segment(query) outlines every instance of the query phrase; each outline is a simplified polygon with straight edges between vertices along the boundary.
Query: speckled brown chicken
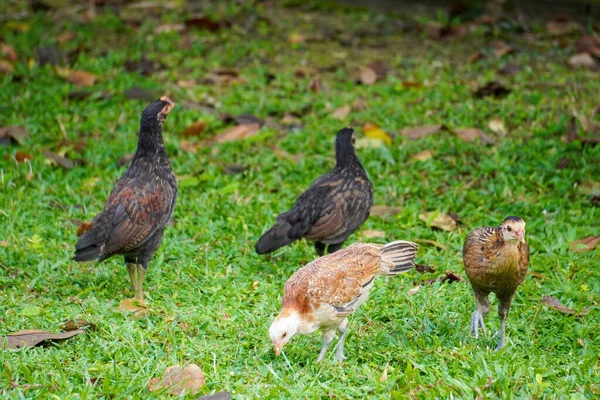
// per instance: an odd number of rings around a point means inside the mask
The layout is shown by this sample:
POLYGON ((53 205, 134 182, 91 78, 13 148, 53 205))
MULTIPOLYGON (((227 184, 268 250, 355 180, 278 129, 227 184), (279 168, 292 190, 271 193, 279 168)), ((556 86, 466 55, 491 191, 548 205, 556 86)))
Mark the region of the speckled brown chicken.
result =
POLYGON ((136 299, 139 304, 143 304, 143 281, 150 260, 161 243, 165 227, 171 216, 177 199, 177 183, 162 139, 162 125, 167 116, 175 105, 168 97, 164 96, 159 100, 151 102, 143 112, 141 118, 137 151, 128 169, 117 182, 106 202, 103 211, 94 218, 91 230, 83 234, 76 243, 74 260, 79 261, 105 260, 114 255, 123 255, 126 263, 136 299))
POLYGON ((498 311, 501 324, 497 348, 499 349, 504 346, 505 328, 507 316, 517 287, 524 281, 528 267, 529 259, 529 247, 525 239, 525 222, 519 217, 509 216, 497 227, 488 227, 476 229, 468 235, 463 248, 463 259, 467 275, 472 286, 477 308, 472 314, 471 329, 477 339, 479 326, 485 334, 484 318, 489 311, 490 307, 488 297, 491 292, 495 293, 499 302, 498 311))
POLYGON ((373 190, 372 185, 356 154, 354 146, 354 131, 348 127, 338 131, 336 139, 336 166, 332 171, 316 179, 307 190, 298 197, 292 209, 278 216, 276 224, 263 234, 254 248, 258 254, 270 253, 303 237, 315 243, 315 248, 319 256, 324 255, 326 247, 329 254, 339 250, 350 235, 361 226, 368 217, 373 201, 373 190))
POLYGON ((319 329, 323 331, 322 348, 317 361, 322 361, 338 330, 340 337, 335 354, 337 361, 344 361, 344 343, 348 328, 348 316, 367 300, 376 277, 381 275, 390 276, 401 274, 413 268, 418 247, 415 243, 404 241, 396 241, 385 245, 356 243, 335 253, 319 258, 303 267, 292 275, 285 284, 281 311, 270 327, 269 334, 277 355, 288 341, 296 334, 309 334, 319 329))

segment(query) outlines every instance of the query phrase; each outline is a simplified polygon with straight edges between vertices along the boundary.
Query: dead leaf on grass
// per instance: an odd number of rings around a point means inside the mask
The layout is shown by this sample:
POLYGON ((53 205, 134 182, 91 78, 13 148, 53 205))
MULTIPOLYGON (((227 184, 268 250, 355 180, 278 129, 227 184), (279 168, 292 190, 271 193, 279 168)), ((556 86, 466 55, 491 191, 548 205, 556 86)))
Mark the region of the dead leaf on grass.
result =
POLYGON ((496 57, 501 57, 514 51, 513 47, 506 43, 506 42, 500 40, 496 40, 492 42, 492 44, 493 52, 496 57))
POLYGON ((444 274, 446 274, 440 278, 441 283, 449 282, 447 283, 457 282, 461 282, 465 280, 461 277, 461 276, 454 272, 449 270, 446 270, 444 274))
POLYGON ((583 194, 592 196, 596 196, 600 195, 600 182, 598 181, 591 180, 587 180, 576 186, 578 191, 579 192, 583 194))
POLYGON ((200 15, 197 16, 193 16, 184 21, 186 27, 191 28, 195 28, 202 29, 214 32, 218 30, 227 24, 221 21, 216 21, 211 18, 200 15))
POLYGON ((464 129, 460 128, 455 130, 455 134, 462 140, 466 142, 474 142, 478 140, 483 144, 489 145, 490 144, 494 144, 495 140, 491 136, 484 132, 476 128, 466 128, 464 129))
POLYGON ((386 364, 383 371, 381 376, 379 380, 381 384, 386 382, 388 378, 388 374, 389 362, 386 362, 386 364))
POLYGON ((428 226, 440 229, 446 231, 451 231, 457 228, 457 224, 454 218, 447 214, 437 211, 431 212, 426 212, 419 215, 419 218, 425 222, 428 226))
POLYGON ((188 137, 197 136, 204 132, 205 129, 207 124, 203 121, 197 121, 188 126, 184 129, 183 136, 188 137))
POLYGON ((197 150, 200 146, 200 144, 186 140, 180 140, 179 143, 179 148, 183 151, 189 153, 196 154, 197 150))
POLYGON ((307 67, 299 67, 294 70, 293 75, 297 78, 303 78, 312 77, 318 75, 318 71, 316 69, 307 67))
POLYGON ((496 117, 497 118, 492 118, 488 123, 488 128, 493 132, 499 136, 502 137, 506 136, 508 132, 504 123, 501 119, 496 117))
POLYGON ((406 294, 411 296, 415 294, 421 289, 421 285, 417 285, 410 289, 406 294))
POLYGON ((17 144, 22 145, 29 136, 29 132, 26 128, 18 126, 8 126, 0 128, 0 145, 4 145, 17 144))
POLYGON ((257 123, 252 123, 248 124, 241 124, 227 129, 214 137, 213 142, 218 143, 232 142, 238 140, 246 138, 257 135, 261 126, 257 123))
POLYGON ((368 66, 360 66, 358 72, 358 77, 359 75, 358 81, 363 84, 366 85, 373 85, 377 80, 377 74, 373 69, 368 66))
POLYGON ((53 333, 42 330, 25 330, 9 334, 5 337, 0 339, 0 348, 16 349, 26 347, 35 346, 43 343, 47 341, 58 341, 67 339, 85 332, 83 329, 77 329, 72 331, 59 333, 53 333))
POLYGON ((362 128, 364 134, 369 138, 379 140, 383 142, 388 145, 392 144, 392 140, 391 136, 377 125, 372 123, 365 123, 362 128))
POLYGON ((594 250, 596 246, 600 241, 600 236, 588 236, 588 237, 575 241, 571 242, 569 247, 571 251, 576 252, 586 252, 594 250))
POLYGON ((54 164, 59 166, 67 170, 73 169, 75 167, 75 163, 73 161, 58 154, 50 151, 43 151, 42 153, 51 164, 54 164))
POLYGON ((413 155, 412 154, 410 158, 413 160, 420 161, 426 161, 434 157, 434 153, 435 154, 433 150, 424 150, 413 155))
POLYGON ((444 128, 443 125, 438 124, 436 125, 428 125, 413 127, 405 128, 400 131, 401 135, 413 140, 419 139, 437 133, 444 128))
POLYGON ((331 117, 342 121, 346 119, 350 113, 351 111, 351 106, 349 105, 345 105, 335 110, 331 115, 331 117))
POLYGON ((418 264, 415 266, 415 270, 420 273, 431 273, 435 272, 435 268, 433 266, 429 265, 426 265, 418 264))
POLYGON ((12 63, 14 63, 17 59, 17 55, 13 47, 5 43, 1 43, 3 44, 0 44, 0 57, 5 59, 12 63))
POLYGON ((575 310, 564 305, 561 301, 556 298, 552 296, 547 295, 543 295, 542 300, 543 304, 561 313, 566 314, 578 316, 584 316, 590 313, 590 308, 586 307, 579 312, 575 310))
POLYGON ((84 87, 90 87, 94 85, 97 79, 96 75, 86 71, 80 71, 76 70, 74 71, 70 71, 67 77, 67 81, 77 86, 84 87))
POLYGON ((314 77, 309 83, 307 87, 308 90, 314 93, 317 93, 323 90, 323 85, 321 81, 318 77, 314 77))
POLYGON ((480 87, 473 93, 474 97, 478 98, 482 98, 490 96, 492 97, 499 98, 504 97, 512 91, 500 83, 493 81, 491 81, 480 87))
POLYGON ((202 83, 211 84, 219 84, 217 85, 227 86, 235 84, 245 84, 249 82, 243 77, 239 73, 236 69, 224 67, 225 68, 218 68, 212 71, 203 78, 202 83))
POLYGON ((568 62, 570 66, 577 67, 581 66, 584 67, 591 68, 596 67, 597 63, 593 57, 590 54, 586 53, 580 53, 574 55, 569 58, 568 62))
POLYGON ((62 323, 61 328, 63 331, 68 332, 88 327, 90 327, 90 329, 96 329, 96 325, 86 320, 79 318, 78 319, 66 321, 62 323))
POLYGON ((76 37, 76 33, 72 31, 66 31, 62 33, 56 39, 59 44, 63 44, 67 43, 71 41, 76 37))
POLYGON ((148 389, 152 392, 165 389, 167 393, 177 396, 181 395, 182 393, 196 395, 205 384, 205 377, 200 367, 194 364, 190 364, 183 368, 177 365, 168 367, 163 374, 161 378, 153 378, 148 384, 148 389))
POLYGON ((370 213, 371 216, 375 216, 384 219, 388 219, 400 213, 401 209, 397 207, 395 207, 375 205, 376 206, 372 206, 370 213))
POLYGON ((579 38, 576 43, 575 47, 578 53, 587 53, 593 56, 600 58, 600 37, 596 36, 592 36, 584 35, 579 38))
POLYGON ((363 236, 368 239, 377 238, 383 238, 387 235, 386 234, 384 231, 378 230, 366 230, 362 232, 363 236))
MULTIPOLYGON (((33 156, 25 152, 19 151, 17 151, 14 157, 14 160, 18 163, 22 163, 26 161, 30 161, 33 160, 33 156)), ((6 159, 8 159, 8 155, 7 154, 6 159)))

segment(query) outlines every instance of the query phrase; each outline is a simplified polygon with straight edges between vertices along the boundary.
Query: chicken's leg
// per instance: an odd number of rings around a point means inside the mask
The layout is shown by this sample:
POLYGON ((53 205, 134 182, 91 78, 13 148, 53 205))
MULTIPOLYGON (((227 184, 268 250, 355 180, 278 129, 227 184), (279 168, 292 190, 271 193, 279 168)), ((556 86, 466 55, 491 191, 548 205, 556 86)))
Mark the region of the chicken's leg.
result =
POLYGON ((136 264, 132 263, 126 263, 127 268, 129 276, 131 281, 133 292, 134 293, 138 292, 137 291, 136 286, 137 288, 136 273, 136 264))
POLYGON ((318 256, 321 257, 325 254, 326 245, 324 243, 317 241, 313 243, 318 256))
POLYGON ((475 332, 475 338, 478 339, 479 332, 478 331, 480 326, 484 334, 486 333, 486 329, 484 323, 484 317, 488 314, 490 307, 489 303, 488 298, 489 293, 483 293, 474 290, 474 294, 476 299, 477 310, 473 312, 472 316, 471 325, 471 332, 475 332))
POLYGON ((327 250, 328 254, 331 254, 341 249, 343 245, 343 241, 342 243, 335 244, 331 244, 329 245, 327 250))
POLYGON ((346 358, 344 355, 344 348, 345 340, 348 330, 348 320, 346 317, 338 327, 337 329, 340 334, 340 338, 337 345, 335 354, 334 358, 340 362, 343 362, 346 358))
POLYGON ((335 330, 328 330, 323 333, 322 342, 322 347, 319 355, 317 359, 317 362, 321 362, 325 357, 326 353, 334 339, 335 335, 335 330))
POLYGON ((131 312, 140 317, 148 314, 147 303, 143 301, 143 285, 146 269, 141 264, 131 263, 127 263, 128 274, 132 282, 134 293, 134 297, 130 299, 127 299, 121 302, 119 309, 125 310, 131 312), (137 276, 135 275, 137 270, 137 276))
POLYGON ((504 299, 504 300, 499 299, 498 313, 500 320, 500 328, 497 346, 495 350, 499 350, 503 348, 505 344, 505 331, 506 321, 512 302, 512 298, 508 299, 509 300, 504 299))
POLYGON ((135 299, 139 301, 140 303, 144 303, 145 304, 143 301, 143 284, 145 276, 146 270, 142 265, 138 264, 137 267, 137 283, 136 288, 135 299))

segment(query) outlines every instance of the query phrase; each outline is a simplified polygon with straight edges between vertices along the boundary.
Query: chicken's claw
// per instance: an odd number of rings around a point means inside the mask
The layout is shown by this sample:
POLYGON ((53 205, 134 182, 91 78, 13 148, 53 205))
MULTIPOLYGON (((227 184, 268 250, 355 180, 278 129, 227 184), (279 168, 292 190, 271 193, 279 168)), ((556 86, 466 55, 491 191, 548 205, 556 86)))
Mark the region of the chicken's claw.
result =
POLYGON ((485 327, 482 313, 478 310, 477 310, 473 312, 472 317, 471 324, 471 328, 470 332, 475 334, 475 338, 478 339, 479 334, 478 331, 480 326, 484 334, 486 333, 486 329, 485 327))

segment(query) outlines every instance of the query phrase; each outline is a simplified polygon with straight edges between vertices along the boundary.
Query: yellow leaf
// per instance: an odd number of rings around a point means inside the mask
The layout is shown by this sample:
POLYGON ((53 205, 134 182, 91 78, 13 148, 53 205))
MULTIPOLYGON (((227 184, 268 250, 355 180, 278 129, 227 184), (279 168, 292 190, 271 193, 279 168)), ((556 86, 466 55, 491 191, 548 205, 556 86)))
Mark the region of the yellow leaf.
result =
POLYGON ((382 141, 388 145, 391 145, 392 139, 389 134, 382 129, 378 126, 372 123, 366 123, 363 127, 363 131, 366 136, 370 138, 377 139, 382 141))
POLYGON ((435 153, 431 150, 425 150, 411 156, 411 159, 418 161, 425 161, 430 159, 433 158, 434 154, 435 153))

